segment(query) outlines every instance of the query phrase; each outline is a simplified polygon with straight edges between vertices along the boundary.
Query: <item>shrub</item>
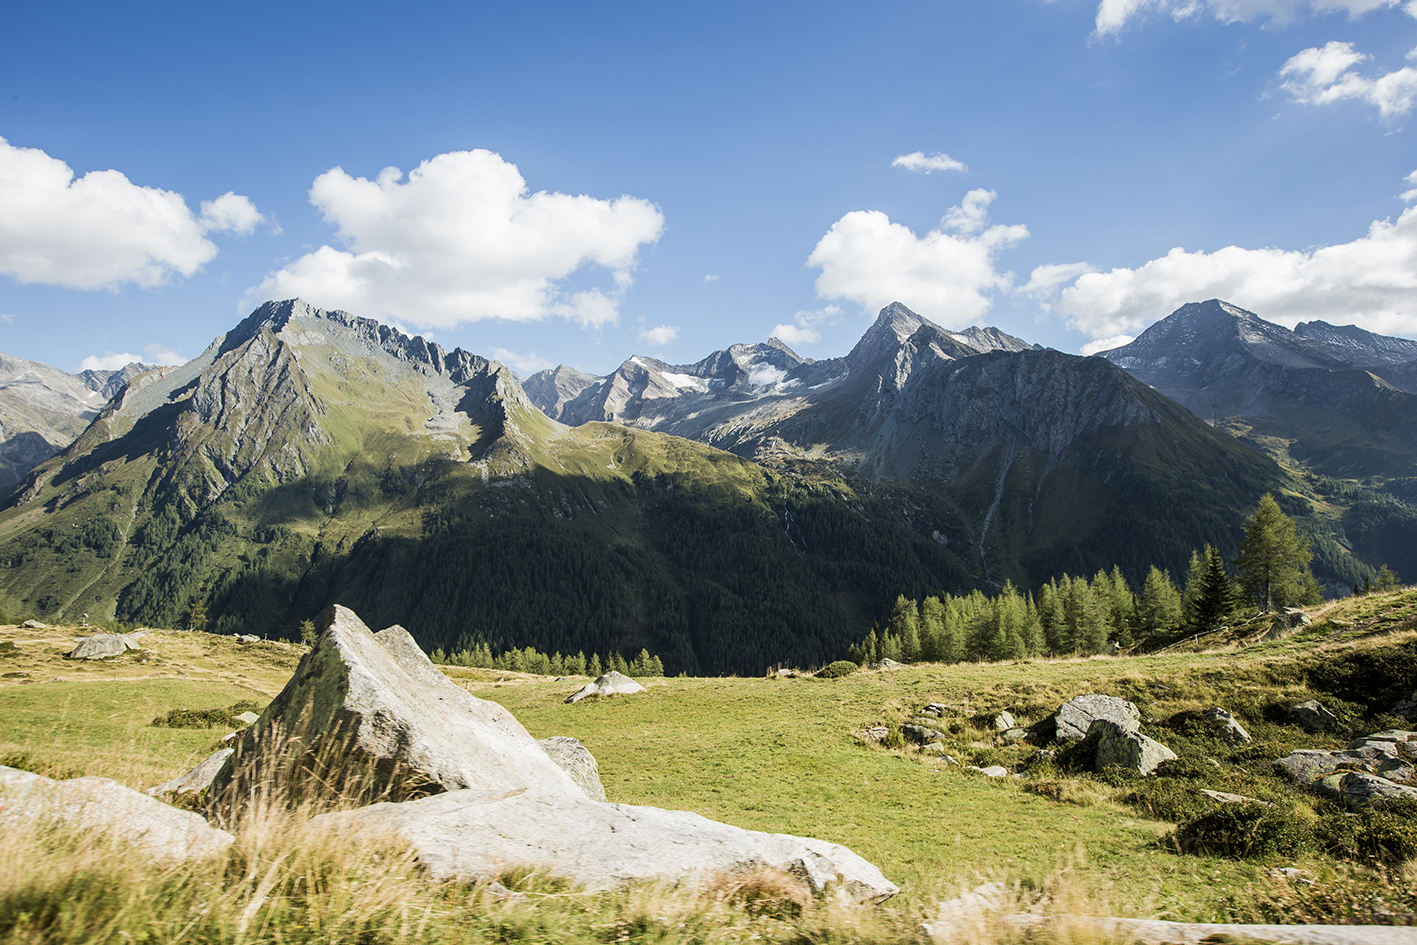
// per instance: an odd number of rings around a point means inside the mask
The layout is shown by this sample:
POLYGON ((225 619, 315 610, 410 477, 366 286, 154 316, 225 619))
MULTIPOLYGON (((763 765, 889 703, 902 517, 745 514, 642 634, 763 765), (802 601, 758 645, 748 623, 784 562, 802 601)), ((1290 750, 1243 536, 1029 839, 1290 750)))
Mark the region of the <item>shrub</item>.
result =
POLYGON ((1396 866, 1417 857, 1417 801, 1400 801, 1371 806, 1357 815, 1338 814, 1322 817, 1316 831, 1320 844, 1327 852, 1336 857, 1396 866))
POLYGON ((1312 849, 1315 842, 1313 827, 1297 817, 1294 811, 1282 806, 1248 802, 1223 805, 1179 825, 1174 835, 1175 841, 1182 852, 1239 859, 1252 859, 1274 857, 1291 857, 1312 849))
POLYGON ((182 708, 175 709, 152 720, 151 727, 186 728, 239 727, 240 723, 236 721, 235 716, 249 711, 258 713, 262 710, 258 702, 242 699, 228 708, 217 708, 202 710, 182 708))
POLYGON ((1129 790, 1119 800, 1153 819, 1178 823, 1189 821, 1200 817, 1214 809, 1214 803, 1198 793, 1193 786, 1176 777, 1156 776, 1135 782, 1129 790))
POLYGON ((838 660, 829 664, 814 675, 820 678, 840 678, 851 674, 859 669, 859 665, 848 660, 838 660))

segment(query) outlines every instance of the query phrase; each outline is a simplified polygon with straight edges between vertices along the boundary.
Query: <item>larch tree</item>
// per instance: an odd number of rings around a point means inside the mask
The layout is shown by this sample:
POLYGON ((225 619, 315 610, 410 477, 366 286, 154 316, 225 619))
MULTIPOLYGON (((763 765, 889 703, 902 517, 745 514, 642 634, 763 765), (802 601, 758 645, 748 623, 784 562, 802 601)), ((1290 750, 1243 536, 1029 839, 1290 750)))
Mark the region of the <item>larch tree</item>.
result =
POLYGON ((1255 512, 1245 524, 1245 533, 1239 557, 1235 561, 1238 583, 1248 601, 1255 603, 1263 611, 1269 611, 1273 606, 1299 602, 1312 582, 1309 568, 1313 555, 1308 541, 1298 535, 1293 521, 1284 514, 1271 494, 1266 493, 1261 499, 1255 512))

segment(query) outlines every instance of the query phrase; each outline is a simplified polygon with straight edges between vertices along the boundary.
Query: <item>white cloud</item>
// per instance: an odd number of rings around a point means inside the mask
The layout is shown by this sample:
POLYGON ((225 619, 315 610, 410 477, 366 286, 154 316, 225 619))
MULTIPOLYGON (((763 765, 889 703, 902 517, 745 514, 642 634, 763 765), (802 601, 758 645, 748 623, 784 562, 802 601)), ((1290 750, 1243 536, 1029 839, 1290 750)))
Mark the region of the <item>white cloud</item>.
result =
POLYGON ((489 352, 493 359, 511 367, 522 374, 530 374, 556 366, 554 362, 539 356, 533 351, 522 354, 501 347, 492 347, 489 352))
POLYGON ((11 323, 15 320, 16 316, 14 314, 0 313, 0 319, 7 323, 11 323))
POLYGON ((676 340, 680 332, 679 327, 664 325, 642 330, 638 333, 637 337, 640 342, 654 346, 665 346, 676 340))
POLYGON ((919 236, 879 211, 852 211, 837 221, 819 241, 806 263, 823 270, 814 283, 818 297, 826 299, 848 299, 873 312, 897 300, 947 327, 965 327, 991 307, 992 301, 986 293, 1011 286, 1012 274, 995 270, 996 253, 1028 237, 1025 225, 987 227, 987 207, 994 197, 993 191, 975 190, 968 193, 960 206, 949 209, 939 228, 919 236))
POLYGON ((1110 350, 1127 344, 1134 340, 1134 336, 1123 334, 1094 340, 1083 345, 1079 353, 1084 356, 1090 356, 1099 352, 1110 350))
POLYGON ((1015 290, 1020 294, 1037 299, 1045 299, 1054 295, 1063 284, 1071 281, 1085 273, 1095 271, 1091 264, 1084 263, 1050 264, 1036 267, 1031 273, 1029 282, 1015 290))
POLYGON ((273 273, 248 295, 264 298, 299 296, 319 305, 405 319, 419 325, 450 328, 464 322, 493 318, 529 322, 557 315, 591 327, 618 321, 618 304, 631 283, 640 245, 655 242, 663 230, 664 217, 652 203, 629 195, 610 200, 541 191, 531 194, 517 168, 491 151, 481 150, 441 154, 420 164, 404 180, 400 169, 388 167, 373 180, 352 177, 339 167, 318 176, 308 194, 348 249, 323 246, 273 273), (592 264, 610 271, 612 287, 573 289, 562 280, 592 264))
POLYGON ((260 214, 252 201, 247 197, 228 192, 212 201, 202 201, 200 223, 204 231, 229 231, 243 235, 250 235, 259 223, 265 222, 265 218, 260 214))
POLYGON ((833 323, 840 319, 841 313, 840 305, 831 304, 817 310, 802 310, 795 313, 793 322, 775 325, 769 337, 775 337, 789 345, 814 344, 821 340, 821 333, 813 327, 824 323, 833 323))
POLYGON ((703 282, 707 284, 719 281, 721 277, 717 274, 709 273, 703 277, 703 282))
POLYGON ((777 324, 770 333, 770 337, 774 337, 790 346, 794 345, 813 344, 820 342, 821 338, 820 332, 811 328, 790 323, 777 324))
POLYGON ((117 170, 92 171, 77 179, 69 166, 39 149, 14 147, 0 137, 0 272, 21 281, 89 290, 114 289, 127 282, 149 289, 193 274, 218 254, 217 247, 203 235, 214 230, 246 231, 262 218, 248 198, 229 193, 203 205, 203 217, 194 217, 181 194, 134 184, 117 170))
POLYGON ((1134 269, 1124 268, 1082 274, 1061 292, 1055 307, 1071 326, 1096 339, 1135 333, 1187 302, 1219 298, 1251 310, 1265 318, 1291 327, 1304 319, 1321 319, 1342 324, 1351 322, 1377 332, 1417 337, 1417 207, 1408 207, 1395 222, 1373 221, 1365 235, 1351 242, 1311 250, 1253 249, 1229 246, 1212 253, 1187 251, 1179 247, 1134 269))
POLYGON ((892 163, 892 167, 901 167, 913 172, 928 174, 935 171, 956 171, 967 172, 968 168, 965 164, 942 152, 927 156, 921 151, 897 156, 892 163))
POLYGON ((131 363, 143 361, 143 359, 137 355, 129 353, 115 353, 106 351, 102 356, 91 355, 80 361, 79 370, 89 370, 108 371, 120 369, 131 363))
POLYGON ((1305 49, 1288 60, 1278 72, 1285 80, 1280 87, 1300 103, 1322 105, 1348 99, 1355 99, 1377 106, 1383 119, 1410 113, 1417 98, 1417 68, 1407 67, 1371 79, 1351 71, 1351 67, 1372 57, 1356 51, 1352 43, 1332 41, 1321 48, 1313 47, 1305 49))
MULTIPOLYGON (((1400 199, 1410 203, 1417 199, 1417 188, 1405 192, 1400 195, 1400 199)), ((1412 172, 1403 179, 1409 183, 1417 185, 1417 171, 1412 172)))
POLYGON ((1377 10, 1403 7, 1410 15, 1417 16, 1417 4, 1400 0, 1101 0, 1096 17, 1096 33, 1103 36, 1120 32, 1128 23, 1148 10, 1162 11, 1178 21, 1199 16, 1208 12, 1218 21, 1225 23, 1255 20, 1262 17, 1277 23, 1285 23, 1307 13, 1320 14, 1343 12, 1353 19, 1377 10))
POLYGON ((160 344, 152 344, 144 347, 144 356, 141 360, 147 364, 160 365, 180 365, 189 360, 177 352, 160 344))

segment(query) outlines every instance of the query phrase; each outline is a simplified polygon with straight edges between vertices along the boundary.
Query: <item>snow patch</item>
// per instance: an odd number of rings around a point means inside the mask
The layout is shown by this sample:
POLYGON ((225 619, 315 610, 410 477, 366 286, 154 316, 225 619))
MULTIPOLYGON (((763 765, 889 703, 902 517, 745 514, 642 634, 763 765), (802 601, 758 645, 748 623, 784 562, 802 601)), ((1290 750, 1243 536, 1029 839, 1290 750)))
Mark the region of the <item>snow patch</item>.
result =
POLYGON ((687 388, 701 390, 705 385, 703 379, 691 375, 668 372, 661 372, 661 376, 676 388, 685 389, 687 388))
POLYGON ((748 382, 755 387, 764 388, 778 386, 785 379, 787 372, 770 364, 756 364, 751 366, 748 372, 748 382))

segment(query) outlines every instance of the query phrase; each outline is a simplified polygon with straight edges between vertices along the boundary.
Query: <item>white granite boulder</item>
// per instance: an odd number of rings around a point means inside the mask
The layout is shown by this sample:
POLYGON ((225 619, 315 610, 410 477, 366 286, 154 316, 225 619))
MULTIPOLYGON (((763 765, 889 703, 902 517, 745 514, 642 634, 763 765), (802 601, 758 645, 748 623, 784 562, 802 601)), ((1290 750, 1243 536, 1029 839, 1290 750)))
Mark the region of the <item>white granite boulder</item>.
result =
POLYGON ((1358 771, 1336 772, 1324 778, 1315 786, 1320 793, 1343 804, 1351 811, 1356 812, 1373 805, 1381 805, 1400 800, 1417 800, 1417 788, 1398 784, 1374 774, 1358 771))
POLYGON ((96 634, 79 640, 74 650, 65 655, 69 659, 101 660, 118 657, 131 650, 135 651, 140 649, 138 643, 125 634, 96 634))
POLYGON ((229 756, 233 754, 234 749, 224 748, 211 754, 197 766, 180 776, 144 791, 146 795, 160 798, 168 794, 197 794, 209 787, 229 756))
POLYGON ((857 902, 880 902, 899 891, 877 868, 844 846, 819 840, 751 831, 712 821, 693 813, 553 796, 535 790, 494 793, 468 789, 401 803, 381 803, 315 818, 344 836, 392 835, 413 846, 422 865, 438 880, 476 881, 491 878, 508 869, 525 868, 564 878, 593 889, 612 888, 635 880, 676 882, 692 886, 722 874, 767 867, 790 871, 801 876, 819 893, 833 886, 857 902))
POLYGON ((1417 766, 1413 760, 1417 753, 1417 732, 1402 730, 1385 730, 1354 740, 1343 750, 1299 749, 1276 761, 1275 765, 1285 774, 1298 783, 1313 784, 1334 773, 1341 767, 1360 768, 1370 773, 1397 780, 1409 780, 1417 776, 1417 766))
POLYGON ((1249 743, 1252 739, 1248 732, 1230 712, 1220 707, 1212 707, 1204 712, 1204 717, 1217 737, 1232 744, 1249 743))
POLYGON ((221 854, 234 840, 231 834, 210 826, 202 816, 176 808, 110 780, 96 777, 56 780, 12 768, 0 767, 0 823, 37 827, 53 823, 64 825, 80 833, 99 833, 119 837, 155 860, 182 860, 221 854))
POLYGON ((1134 703, 1117 697, 1098 694, 1086 694, 1074 698, 1060 707, 1055 716, 1055 738, 1061 742, 1077 741, 1085 738, 1094 721, 1104 719, 1131 730, 1136 730, 1140 724, 1140 711, 1134 703))
POLYGON ((1089 735, 1097 736, 1097 751, 1095 761, 1095 769, 1100 772, 1108 767, 1119 766, 1148 776, 1161 762, 1177 759, 1176 754, 1165 745, 1142 734, 1134 728, 1106 719, 1096 719, 1089 728, 1089 735))
POLYGON ((568 704, 575 703, 592 696, 602 697, 632 694, 645 691, 643 686, 629 677, 616 671, 612 670, 588 684, 564 700, 568 704))
POLYGON ((545 739, 541 739, 537 742, 553 761, 570 775, 572 779, 593 800, 605 802, 606 797, 604 789, 599 777, 598 764, 590 751, 576 738, 565 736, 554 736, 545 739))
POLYGON ((451 682, 430 662, 406 630, 395 625, 375 635, 352 610, 336 605, 325 613, 321 639, 301 660, 291 680, 244 736, 213 782, 211 813, 221 815, 256 790, 332 800, 340 794, 358 799, 402 799, 453 790, 474 789, 498 795, 535 788, 550 796, 585 798, 585 793, 504 707, 475 697, 451 682))

